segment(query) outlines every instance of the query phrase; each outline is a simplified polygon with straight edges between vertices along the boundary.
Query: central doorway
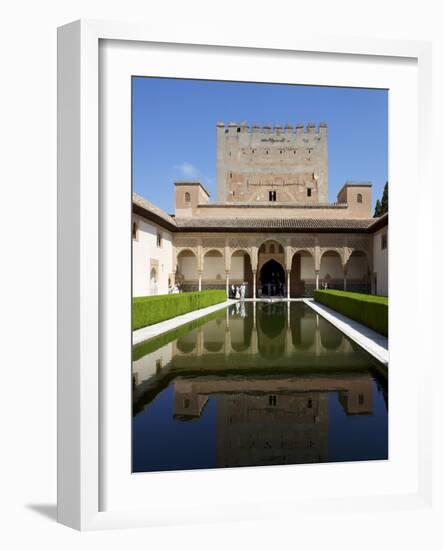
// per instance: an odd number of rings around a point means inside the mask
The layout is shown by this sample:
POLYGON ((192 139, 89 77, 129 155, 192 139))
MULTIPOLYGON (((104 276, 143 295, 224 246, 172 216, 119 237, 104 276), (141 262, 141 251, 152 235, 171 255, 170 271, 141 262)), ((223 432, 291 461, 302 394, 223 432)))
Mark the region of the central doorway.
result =
POLYGON ((263 265, 260 271, 260 278, 261 296, 285 296, 285 274, 283 268, 280 263, 273 259, 271 259, 263 265))

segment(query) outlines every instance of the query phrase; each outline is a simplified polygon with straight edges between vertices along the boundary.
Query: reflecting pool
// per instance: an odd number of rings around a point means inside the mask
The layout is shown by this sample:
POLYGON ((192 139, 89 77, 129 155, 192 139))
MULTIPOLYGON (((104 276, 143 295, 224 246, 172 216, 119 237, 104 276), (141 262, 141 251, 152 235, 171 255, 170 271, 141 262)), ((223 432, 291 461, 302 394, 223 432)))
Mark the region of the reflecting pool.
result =
POLYGON ((384 366, 302 302, 240 302, 134 347, 133 358, 133 472, 190 469, 388 459, 388 395, 387 372, 384 366))

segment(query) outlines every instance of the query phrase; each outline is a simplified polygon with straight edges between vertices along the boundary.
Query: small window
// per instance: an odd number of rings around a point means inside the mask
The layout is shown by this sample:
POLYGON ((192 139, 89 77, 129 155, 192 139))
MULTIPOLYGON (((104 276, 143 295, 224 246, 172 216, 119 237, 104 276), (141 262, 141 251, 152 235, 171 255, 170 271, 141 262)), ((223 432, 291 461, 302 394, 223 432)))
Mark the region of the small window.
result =
POLYGON ((269 406, 276 406, 277 404, 277 396, 275 395, 269 395, 269 406))
POLYGON ((312 195, 312 190, 311 188, 307 188, 307 197, 311 197, 312 195))
POLYGON ((191 201, 191 196, 189 192, 185 192, 184 199, 186 203, 192 202, 191 201))
POLYGON ((162 245, 162 236, 161 232, 158 231, 157 234, 157 246, 159 249, 162 245))
POLYGON ((383 250, 387 248, 387 233, 383 233, 381 237, 381 249, 383 250))
POLYGON ((357 203, 363 203, 363 198, 362 194, 358 193, 357 196, 357 203))
POLYGON ((230 179, 232 179, 232 171, 230 174, 230 179))
POLYGON ((284 252, 283 247, 282 245, 279 245, 279 253, 283 253, 284 252))
POLYGON ((276 201, 276 191, 269 191, 269 201, 274 202, 276 201))
POLYGON ((274 244, 270 244, 269 251, 272 255, 273 254, 275 253, 275 248, 274 244))
POLYGON ((137 222, 134 221, 132 224, 132 238, 133 240, 137 240, 138 236, 138 227, 137 222))
POLYGON ((358 397, 358 403, 359 405, 363 405, 365 401, 364 396, 363 394, 359 394, 358 397))

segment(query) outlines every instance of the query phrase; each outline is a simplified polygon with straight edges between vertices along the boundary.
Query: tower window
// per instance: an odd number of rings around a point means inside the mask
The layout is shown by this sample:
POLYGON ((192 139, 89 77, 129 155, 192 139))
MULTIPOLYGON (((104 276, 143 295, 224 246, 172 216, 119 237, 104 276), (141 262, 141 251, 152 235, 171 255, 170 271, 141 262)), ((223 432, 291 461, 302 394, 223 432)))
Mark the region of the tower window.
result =
POLYGON ((312 190, 311 188, 307 188, 307 197, 311 197, 312 195, 312 190))
POLYGON ((189 192, 185 192, 184 197, 185 202, 187 203, 191 202, 191 196, 189 192))
POLYGON ((161 232, 158 231, 157 234, 157 246, 159 249, 162 245, 162 236, 161 232))
POLYGON ((276 191, 269 191, 269 201, 274 202, 276 201, 276 191))
POLYGON ((363 198, 362 194, 358 193, 357 196, 357 203, 363 203, 363 198))

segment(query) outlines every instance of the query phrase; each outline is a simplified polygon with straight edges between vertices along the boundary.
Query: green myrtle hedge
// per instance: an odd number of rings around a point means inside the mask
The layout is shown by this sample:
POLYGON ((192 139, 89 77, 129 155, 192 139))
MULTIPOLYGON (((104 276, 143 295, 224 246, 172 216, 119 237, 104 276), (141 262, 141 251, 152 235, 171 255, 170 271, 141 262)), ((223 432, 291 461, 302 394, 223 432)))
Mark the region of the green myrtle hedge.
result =
POLYGON ((196 310, 226 301, 226 290, 205 290, 198 292, 188 292, 177 294, 160 295, 140 297, 133 298, 132 313, 132 324, 133 330, 152 325, 159 322, 196 310))
POLYGON ((343 314, 352 319, 357 321, 382 334, 388 337, 388 297, 336 290, 314 290, 314 296, 315 300, 343 314))

